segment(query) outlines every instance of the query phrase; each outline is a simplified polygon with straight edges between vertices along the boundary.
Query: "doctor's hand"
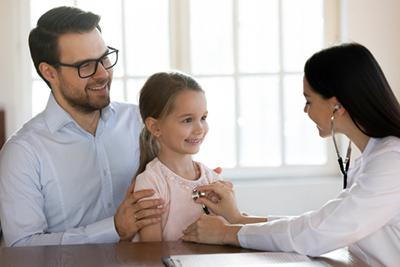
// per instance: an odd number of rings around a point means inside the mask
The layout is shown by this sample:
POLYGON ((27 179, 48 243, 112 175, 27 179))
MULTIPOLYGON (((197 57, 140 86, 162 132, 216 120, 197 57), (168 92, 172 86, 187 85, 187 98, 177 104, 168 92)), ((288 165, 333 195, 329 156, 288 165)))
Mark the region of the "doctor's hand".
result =
POLYGON ((134 192, 134 183, 132 183, 127 192, 124 199, 114 215, 114 222, 116 230, 120 237, 120 240, 131 240, 138 231, 148 225, 159 223, 161 215, 164 211, 162 204, 164 204, 162 199, 140 200, 142 199, 154 195, 154 190, 143 190, 134 192))
MULTIPOLYGON (((206 197, 215 203, 218 203, 220 199, 219 199, 218 195, 213 192, 214 191, 209 191, 208 193, 207 191, 206 197)), ((212 170, 218 175, 221 175, 222 171, 222 169, 221 167, 217 167, 212 170)), ((221 180, 221 182, 225 183, 230 186, 233 187, 233 184, 231 182, 227 181, 225 181, 221 180)))
POLYGON ((197 203, 203 204, 209 208, 214 214, 223 216, 227 220, 231 223, 239 223, 243 217, 237 207, 232 183, 224 181, 217 181, 207 185, 203 185, 196 188, 199 191, 206 193, 206 197, 201 197, 196 200, 197 203))
POLYGON ((189 226, 184 230, 182 240, 192 242, 210 244, 214 244, 221 245, 226 244, 239 246, 239 242, 237 236, 237 232, 240 230, 241 226, 237 225, 230 225, 223 217, 219 216, 206 215, 202 215, 197 221, 189 226))

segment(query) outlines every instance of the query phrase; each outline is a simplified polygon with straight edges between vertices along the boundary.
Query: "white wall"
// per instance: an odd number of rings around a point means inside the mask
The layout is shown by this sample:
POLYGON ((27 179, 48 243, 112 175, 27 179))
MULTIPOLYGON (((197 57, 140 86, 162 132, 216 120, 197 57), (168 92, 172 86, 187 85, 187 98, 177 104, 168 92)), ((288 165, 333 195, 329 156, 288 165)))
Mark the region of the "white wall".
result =
POLYGON ((27 32, 26 27, 22 27, 24 23, 29 23, 29 17, 26 13, 28 9, 29 4, 28 0, 0 0, 0 16, 1 20, 0 27, 0 46, 1 50, 0 57, 0 108, 6 109, 6 135, 9 136, 20 127, 24 122, 30 118, 31 112, 31 104, 30 80, 22 77, 30 77, 30 61, 28 44, 27 40, 29 32, 27 32))
MULTIPOLYGON (((28 32, 22 30, 24 24, 29 23, 27 11, 28 0, 0 0, 0 16, 3 20, 0 24, 0 43, 1 47, 0 60, 0 107, 5 107, 7 111, 7 132, 8 136, 23 124, 25 120, 29 119, 31 107, 30 99, 29 82, 20 78, 30 72, 30 60, 27 45, 28 32)), ((399 96, 400 94, 400 75, 398 75, 398 63, 400 59, 400 32, 396 29, 400 24, 400 18, 396 17, 397 13, 400 9, 400 1, 394 0, 341 0, 342 21, 346 22, 342 26, 342 36, 348 40, 357 41, 367 46, 377 58, 387 76, 388 80, 399 96)), ((284 214, 293 215, 319 207, 327 200, 333 197, 340 191, 342 181, 338 178, 288 178, 244 181, 234 181, 240 208, 250 213, 259 214, 284 214)))
POLYGON ((368 47, 374 55, 381 66, 390 84, 398 97, 400 97, 400 77, 399 73, 400 53, 400 33, 399 29, 400 23, 400 1, 396 0, 345 0, 343 4, 344 8, 344 13, 347 13, 347 26, 343 36, 344 40, 358 42, 368 47))
POLYGON ((340 178, 336 177, 326 177, 322 178, 318 177, 298 178, 284 178, 277 179, 271 178, 262 180, 246 181, 234 181, 236 196, 239 208, 246 213, 256 215, 297 215, 307 211, 317 209, 328 200, 333 198, 341 191, 342 182, 340 178))

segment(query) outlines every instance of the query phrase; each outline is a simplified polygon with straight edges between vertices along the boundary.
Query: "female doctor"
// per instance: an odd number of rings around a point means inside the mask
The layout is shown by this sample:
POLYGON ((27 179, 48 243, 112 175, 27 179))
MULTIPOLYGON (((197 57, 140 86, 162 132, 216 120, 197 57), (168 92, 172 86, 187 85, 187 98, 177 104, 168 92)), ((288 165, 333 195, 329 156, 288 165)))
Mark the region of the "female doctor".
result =
POLYGON ((361 45, 352 43, 331 47, 314 54, 306 63, 304 68, 303 91, 306 102, 304 110, 316 125, 321 137, 335 137, 335 133, 341 133, 347 136, 362 153, 349 167, 350 145, 344 159, 337 153, 341 171, 344 176, 344 189, 336 198, 329 201, 319 209, 295 217, 267 218, 242 216, 236 206, 232 187, 219 183, 198 187, 199 191, 211 191, 219 196, 218 204, 205 198, 198 198, 198 202, 204 204, 218 216, 203 216, 185 230, 183 240, 201 243, 218 244, 226 244, 267 251, 276 251, 295 252, 306 255, 316 256, 348 245, 351 252, 372 266, 400 266, 400 107, 379 65, 368 49, 361 45))

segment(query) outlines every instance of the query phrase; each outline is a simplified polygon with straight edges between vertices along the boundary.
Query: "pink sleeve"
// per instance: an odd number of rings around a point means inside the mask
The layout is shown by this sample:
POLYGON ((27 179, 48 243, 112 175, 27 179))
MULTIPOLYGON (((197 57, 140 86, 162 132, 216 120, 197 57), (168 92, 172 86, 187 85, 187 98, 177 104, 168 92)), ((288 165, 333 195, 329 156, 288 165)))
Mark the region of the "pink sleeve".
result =
POLYGON ((148 199, 165 198, 165 191, 164 178, 160 177, 154 172, 146 170, 142 173, 136 177, 135 187, 134 188, 134 192, 135 192, 146 189, 153 189, 156 193, 152 196, 145 199, 148 199))
POLYGON ((222 177, 221 177, 213 171, 211 169, 210 173, 211 173, 210 177, 211 175, 211 182, 214 182, 219 180, 223 180, 222 177))
POLYGON ((204 165, 203 164, 204 171, 205 171, 208 183, 212 183, 219 180, 223 180, 222 177, 221 177, 211 169, 210 169, 204 165))
POLYGON ((148 168, 145 171, 136 177, 136 181, 134 191, 135 192, 145 189, 153 189, 156 193, 152 196, 142 200, 149 199, 153 199, 160 198, 164 200, 165 205, 166 209, 164 213, 162 214, 161 219, 161 223, 162 229, 164 229, 169 215, 169 208, 170 196, 167 183, 164 177, 162 177, 162 174, 157 172, 157 170, 148 168))

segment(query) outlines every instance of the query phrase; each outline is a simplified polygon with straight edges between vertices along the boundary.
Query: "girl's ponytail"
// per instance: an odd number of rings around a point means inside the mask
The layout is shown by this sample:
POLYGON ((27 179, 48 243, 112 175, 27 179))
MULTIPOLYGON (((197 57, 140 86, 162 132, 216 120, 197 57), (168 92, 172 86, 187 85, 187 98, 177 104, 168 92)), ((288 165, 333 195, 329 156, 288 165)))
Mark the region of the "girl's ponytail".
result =
POLYGON ((145 126, 144 126, 141 132, 140 137, 139 143, 140 145, 140 151, 139 166, 137 171, 134 177, 135 177, 141 173, 145 170, 147 164, 155 158, 157 157, 159 150, 159 146, 157 141, 154 137, 145 126))

